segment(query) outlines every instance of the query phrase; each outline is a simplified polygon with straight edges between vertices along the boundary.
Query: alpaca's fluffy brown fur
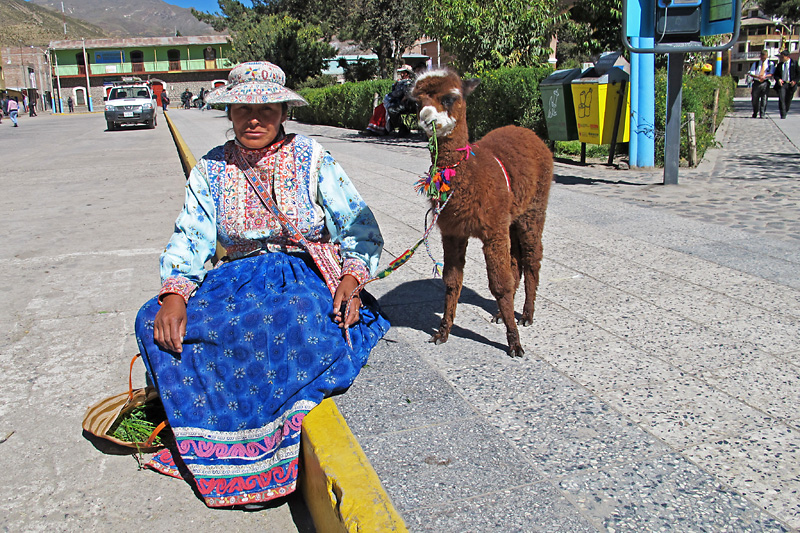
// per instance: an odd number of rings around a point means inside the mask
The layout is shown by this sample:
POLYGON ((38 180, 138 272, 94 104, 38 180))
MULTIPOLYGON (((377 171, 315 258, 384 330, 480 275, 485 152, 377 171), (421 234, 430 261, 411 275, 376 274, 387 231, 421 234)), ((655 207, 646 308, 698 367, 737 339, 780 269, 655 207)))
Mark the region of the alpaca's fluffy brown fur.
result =
MULTIPOLYGON (((482 241, 491 291, 500 308, 495 320, 505 322, 507 328, 508 354, 520 357, 524 352, 521 344, 514 314, 514 295, 523 274, 525 279, 525 301, 520 324, 527 326, 532 323, 542 255, 542 235, 549 192, 553 174, 552 154, 544 143, 530 130, 514 126, 506 126, 492 131, 473 145, 474 155, 458 164, 452 183, 452 197, 438 219, 444 250, 443 278, 446 288, 444 315, 438 330, 431 340, 437 344, 447 342, 461 290, 468 237, 476 237, 482 241), (510 184, 510 192, 502 170, 495 157, 505 166, 510 184)), ((446 168, 462 160, 464 152, 456 150, 468 144, 465 97, 477 86, 477 80, 463 80, 453 71, 435 71, 422 75, 415 83, 411 96, 418 102, 420 124, 430 137, 436 127, 439 151, 438 168, 446 168)))

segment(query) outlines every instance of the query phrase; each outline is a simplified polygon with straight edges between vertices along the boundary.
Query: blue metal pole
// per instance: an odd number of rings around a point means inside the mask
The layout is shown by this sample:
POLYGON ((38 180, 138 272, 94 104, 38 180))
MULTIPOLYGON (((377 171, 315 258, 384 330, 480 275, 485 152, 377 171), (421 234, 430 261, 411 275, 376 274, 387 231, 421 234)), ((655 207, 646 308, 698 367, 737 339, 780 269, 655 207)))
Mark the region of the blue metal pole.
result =
POLYGON ((717 76, 721 76, 722 70, 722 52, 718 51, 716 54, 714 73, 717 76))
MULTIPOLYGON (((629 54, 631 58, 630 65, 631 69, 630 76, 630 112, 629 165, 631 168, 638 167, 638 133, 638 115, 639 93, 639 58, 640 54, 634 53, 629 54)), ((631 37, 631 42, 635 48, 639 46, 639 37, 631 37)))
MULTIPOLYGON (((655 60, 655 54, 640 54, 639 61, 639 71, 638 120, 637 161, 639 167, 653 167, 655 163, 655 60)), ((652 48, 655 44, 655 39, 651 37, 640 37, 640 45, 645 48, 652 48)))
POLYGON ((680 146, 683 66, 685 61, 686 52, 668 53, 668 69, 665 140, 664 147, 664 185, 678 184, 680 146))

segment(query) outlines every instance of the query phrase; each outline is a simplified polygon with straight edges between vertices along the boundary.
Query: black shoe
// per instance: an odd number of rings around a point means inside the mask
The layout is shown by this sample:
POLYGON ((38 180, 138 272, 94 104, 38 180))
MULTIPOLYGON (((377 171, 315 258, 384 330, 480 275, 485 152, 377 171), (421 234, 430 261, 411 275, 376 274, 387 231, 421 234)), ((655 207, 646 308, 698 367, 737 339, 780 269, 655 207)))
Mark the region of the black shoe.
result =
POLYGON ((750 118, 757 118, 757 113, 753 113, 752 117, 750 118))

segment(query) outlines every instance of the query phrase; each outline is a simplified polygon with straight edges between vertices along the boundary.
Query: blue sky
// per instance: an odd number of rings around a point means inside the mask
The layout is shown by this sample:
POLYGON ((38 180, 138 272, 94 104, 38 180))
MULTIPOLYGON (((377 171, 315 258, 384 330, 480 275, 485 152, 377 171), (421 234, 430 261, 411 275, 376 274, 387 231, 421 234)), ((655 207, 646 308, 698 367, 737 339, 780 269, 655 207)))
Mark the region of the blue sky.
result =
MULTIPOLYGON (((165 0, 167 4, 175 5, 180 7, 189 8, 193 7, 201 11, 208 12, 217 12, 219 7, 217 1, 218 0, 165 0)), ((252 5, 249 0, 239 0, 244 4, 248 6, 252 5)))

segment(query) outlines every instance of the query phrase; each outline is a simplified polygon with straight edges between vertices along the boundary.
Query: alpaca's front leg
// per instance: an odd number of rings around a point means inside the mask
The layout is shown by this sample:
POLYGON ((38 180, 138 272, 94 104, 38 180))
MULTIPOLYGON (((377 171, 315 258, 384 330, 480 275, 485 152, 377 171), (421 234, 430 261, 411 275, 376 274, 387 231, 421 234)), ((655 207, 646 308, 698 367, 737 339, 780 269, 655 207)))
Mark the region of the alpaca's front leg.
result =
POLYGON ((438 345, 447 341, 455 316, 456 309, 463 283, 463 276, 468 238, 443 236, 444 264, 442 275, 446 291, 444 313, 438 330, 429 341, 438 345))
POLYGON ((508 232, 502 232, 497 235, 485 238, 483 248, 489 281, 489 287, 498 304, 500 318, 506 324, 508 347, 508 353, 513 357, 521 357, 524 353, 520 340, 514 314, 515 277, 511 269, 510 241, 508 232))

